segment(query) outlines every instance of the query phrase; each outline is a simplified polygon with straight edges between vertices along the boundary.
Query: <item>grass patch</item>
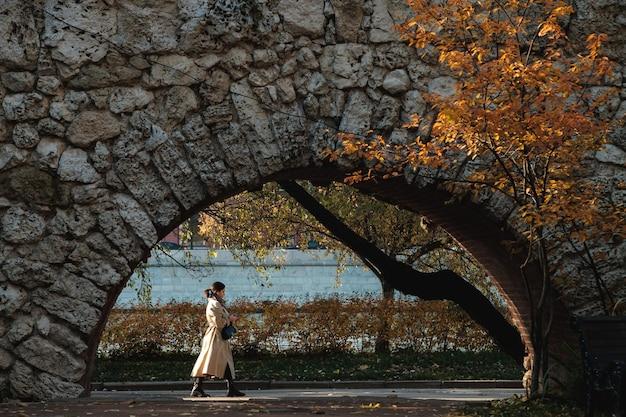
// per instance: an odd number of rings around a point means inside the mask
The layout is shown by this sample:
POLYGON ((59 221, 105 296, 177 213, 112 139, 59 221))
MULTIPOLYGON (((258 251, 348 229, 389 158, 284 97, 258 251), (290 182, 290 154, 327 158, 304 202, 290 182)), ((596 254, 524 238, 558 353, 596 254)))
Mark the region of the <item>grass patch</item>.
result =
POLYGON ((519 397, 515 397, 504 400, 494 401, 486 405, 469 405, 464 408, 462 416, 467 417, 584 417, 584 411, 578 405, 571 402, 559 399, 532 400, 528 400, 519 397))
MULTIPOLYGON (((420 353, 406 352, 390 354, 367 354, 277 355, 253 357, 234 357, 238 380, 301 380, 305 381, 326 380, 439 380, 462 379, 521 379, 522 370, 510 357, 498 352, 453 352, 420 353)), ((196 356, 169 356, 164 357, 122 358, 97 358, 93 380, 102 382, 123 381, 145 381, 188 380, 196 356)))

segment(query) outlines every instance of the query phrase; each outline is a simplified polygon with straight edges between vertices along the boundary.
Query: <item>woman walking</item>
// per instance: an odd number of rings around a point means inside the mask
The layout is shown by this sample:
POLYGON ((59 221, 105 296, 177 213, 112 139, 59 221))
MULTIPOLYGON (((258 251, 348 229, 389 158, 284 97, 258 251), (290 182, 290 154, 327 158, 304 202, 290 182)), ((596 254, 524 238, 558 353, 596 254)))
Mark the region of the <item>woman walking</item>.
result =
POLYGON ((191 375, 194 379, 193 387, 190 396, 195 397, 208 397, 202 388, 203 379, 209 376, 225 379, 228 387, 227 396, 232 397, 246 396, 243 392, 236 389, 233 383, 235 375, 233 358, 231 348, 228 340, 224 340, 222 336, 222 329, 226 326, 232 324, 238 320, 237 315, 230 315, 224 306, 225 286, 222 282, 217 281, 212 284, 211 288, 204 290, 208 301, 206 311, 208 327, 202 340, 202 348, 193 368, 191 375))

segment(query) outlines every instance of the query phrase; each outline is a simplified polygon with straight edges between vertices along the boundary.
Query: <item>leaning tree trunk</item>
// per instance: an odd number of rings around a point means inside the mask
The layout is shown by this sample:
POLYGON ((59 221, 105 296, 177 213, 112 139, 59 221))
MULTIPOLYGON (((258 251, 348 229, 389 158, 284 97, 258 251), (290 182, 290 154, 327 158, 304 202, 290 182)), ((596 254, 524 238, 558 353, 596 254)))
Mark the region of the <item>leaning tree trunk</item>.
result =
POLYGON ((429 273, 419 272, 411 266, 398 261, 390 257, 370 242, 358 235, 294 181, 282 181, 278 184, 310 213, 347 247, 354 251, 359 258, 384 282, 403 293, 427 300, 450 300, 460 306, 478 324, 483 327, 505 353, 511 356, 518 364, 522 364, 525 352, 525 348, 518 331, 502 315, 482 293, 467 281, 451 270, 445 270, 429 273))

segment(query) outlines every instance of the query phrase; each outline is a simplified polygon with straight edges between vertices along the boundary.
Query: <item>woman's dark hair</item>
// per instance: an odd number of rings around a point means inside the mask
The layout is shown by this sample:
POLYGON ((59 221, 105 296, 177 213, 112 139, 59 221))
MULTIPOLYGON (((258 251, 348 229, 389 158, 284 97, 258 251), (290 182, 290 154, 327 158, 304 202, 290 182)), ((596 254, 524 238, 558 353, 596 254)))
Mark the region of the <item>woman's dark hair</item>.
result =
POLYGON ((211 297, 217 292, 222 290, 226 288, 225 284, 219 281, 215 281, 211 286, 211 287, 204 290, 205 297, 207 298, 211 297))

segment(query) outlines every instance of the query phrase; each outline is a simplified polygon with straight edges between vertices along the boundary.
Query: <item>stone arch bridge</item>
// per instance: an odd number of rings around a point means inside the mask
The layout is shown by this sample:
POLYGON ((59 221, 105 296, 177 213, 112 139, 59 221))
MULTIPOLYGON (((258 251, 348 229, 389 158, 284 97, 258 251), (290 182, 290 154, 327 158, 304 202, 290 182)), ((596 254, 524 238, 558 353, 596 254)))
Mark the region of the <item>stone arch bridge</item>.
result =
MULTIPOLYGON (((335 130, 357 132, 373 129, 401 142, 412 134, 399 126, 412 114, 425 114, 424 92, 450 93, 455 80, 439 73, 431 57, 421 57, 399 40, 392 26, 407 17, 408 9, 402 0, 84 0, 5 0, 0 3, 0 343, 0 392, 21 399, 69 398, 87 393, 97 345, 109 312, 136 265, 160 238, 195 211, 244 190, 256 189, 265 182, 280 179, 335 180, 356 167, 354 161, 325 162, 320 151, 336 142, 335 130)), ((409 173, 405 177, 388 182, 360 185, 362 191, 423 214, 446 229, 479 260, 501 288, 511 307, 511 318, 527 342, 529 305, 515 265, 501 243, 515 237, 515 206, 495 194, 480 201, 445 204, 449 196, 421 176, 409 173)), ((569 27, 575 37, 584 34, 586 27, 603 25, 614 38, 611 51, 620 63, 624 57, 624 7, 614 0, 595 5, 580 1, 577 19, 569 27)), ((574 292, 563 291, 557 318, 557 337, 571 338, 567 315, 599 311, 597 301, 590 295, 591 279, 582 275, 574 292)), ((597 155, 597 175, 616 182, 624 179, 624 134, 597 155)), ((610 283, 624 293, 624 243, 601 248, 611 255, 602 272, 610 283)), ((626 103, 615 96, 611 112, 626 113, 626 103)), ((576 269, 566 255, 555 267, 576 269)), ((467 167, 463 165, 443 175, 463 176, 467 167)), ((623 85, 621 68, 612 83, 623 85)))

